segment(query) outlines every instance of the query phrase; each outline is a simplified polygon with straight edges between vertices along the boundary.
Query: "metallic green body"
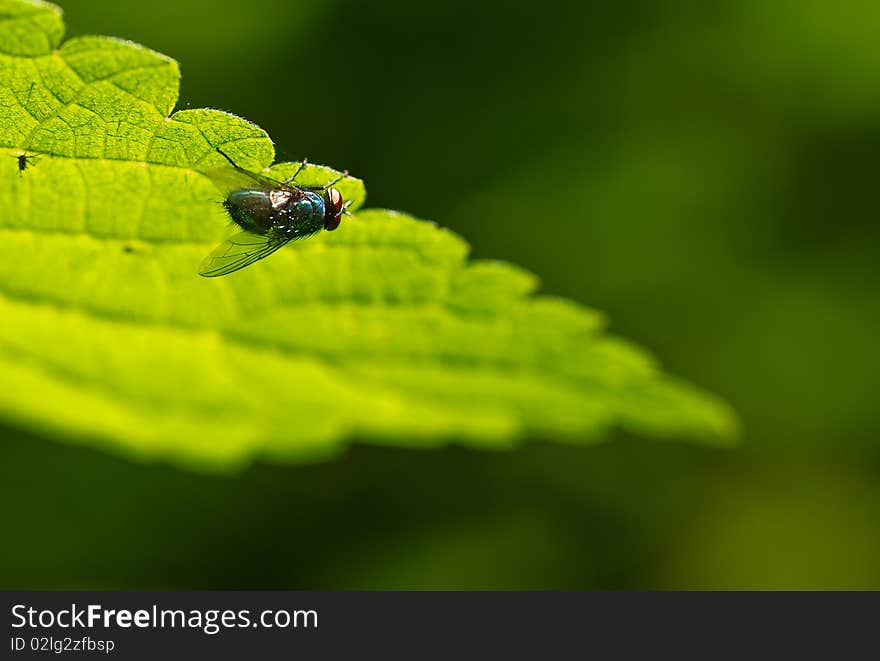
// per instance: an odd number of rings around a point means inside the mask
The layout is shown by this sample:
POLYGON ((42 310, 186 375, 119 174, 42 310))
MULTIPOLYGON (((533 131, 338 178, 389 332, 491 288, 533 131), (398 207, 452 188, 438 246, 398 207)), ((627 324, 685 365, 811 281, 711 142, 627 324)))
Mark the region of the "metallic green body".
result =
POLYGON ((295 187, 271 190, 247 189, 232 191, 223 204, 233 221, 244 230, 255 234, 264 235, 270 233, 282 235, 289 239, 301 238, 315 233, 324 228, 325 202, 322 196, 316 192, 295 187))

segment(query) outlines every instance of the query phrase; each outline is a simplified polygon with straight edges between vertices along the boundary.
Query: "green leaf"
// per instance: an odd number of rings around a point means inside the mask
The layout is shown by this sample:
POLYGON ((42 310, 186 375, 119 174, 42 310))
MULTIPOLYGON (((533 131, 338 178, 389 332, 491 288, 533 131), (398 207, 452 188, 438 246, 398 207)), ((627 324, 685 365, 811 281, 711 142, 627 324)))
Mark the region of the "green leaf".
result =
MULTIPOLYGON (((75 38, 59 46, 64 28, 58 8, 38 1, 0 0, 0 406, 1 419, 58 437, 101 446, 139 458, 159 458, 197 467, 232 468, 258 456, 295 461, 332 455, 354 439, 412 447, 432 447, 450 440, 486 448, 504 448, 527 436, 582 442, 600 439, 614 425, 656 435, 721 443, 731 441, 737 423, 726 404, 663 374, 642 350, 603 333, 601 315, 568 301, 534 295, 536 277, 506 263, 467 260, 468 246, 461 238, 430 223, 388 210, 361 210, 335 231, 286 247, 264 261, 227 277, 206 280, 196 274, 201 259, 230 232, 220 193, 204 174, 226 163, 215 150, 218 145, 244 167, 260 172, 274 161, 273 144, 261 128, 216 109, 172 111, 178 95, 178 63, 133 43, 99 37, 75 38), (29 156, 25 171, 18 171, 21 154, 29 156)), ((338 186, 356 210, 365 199, 362 182, 350 177, 338 186)), ((312 166, 305 173, 305 182, 326 182, 335 170, 312 166)), ((278 164, 270 172, 284 177, 296 164, 278 164)))

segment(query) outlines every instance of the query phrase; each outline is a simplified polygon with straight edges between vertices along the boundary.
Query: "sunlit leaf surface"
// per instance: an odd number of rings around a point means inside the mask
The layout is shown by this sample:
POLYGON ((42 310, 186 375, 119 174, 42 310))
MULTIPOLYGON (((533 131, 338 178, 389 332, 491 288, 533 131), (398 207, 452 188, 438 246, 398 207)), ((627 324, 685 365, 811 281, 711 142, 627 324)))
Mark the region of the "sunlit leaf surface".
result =
MULTIPOLYGON (((259 456, 295 461, 331 455, 353 439, 421 448, 451 441, 500 449, 528 436, 579 442, 599 440, 613 425, 666 437, 724 443, 732 439, 737 424, 725 404, 663 374, 644 351, 604 333, 601 316, 572 302, 534 295, 535 277, 501 262, 467 261, 468 246, 461 238, 430 223, 386 210, 360 210, 365 193, 361 181, 350 177, 338 186, 356 213, 337 230, 285 247, 264 261, 232 275, 210 280, 196 274, 201 259, 231 231, 221 203, 223 196, 206 174, 227 164, 214 148, 219 146, 244 167, 261 172, 274 161, 273 143, 262 129, 236 116, 213 110, 172 111, 178 95, 179 73, 176 61, 130 42, 100 37, 75 38, 61 44, 63 26, 58 8, 45 3, 0 0, 0 414, 10 424, 36 428, 49 435, 101 446, 136 457, 159 458, 201 468, 230 468, 259 456)), ((300 181, 323 184, 335 171, 311 165, 300 181)), ((296 164, 278 164, 270 171, 280 179, 296 164)))

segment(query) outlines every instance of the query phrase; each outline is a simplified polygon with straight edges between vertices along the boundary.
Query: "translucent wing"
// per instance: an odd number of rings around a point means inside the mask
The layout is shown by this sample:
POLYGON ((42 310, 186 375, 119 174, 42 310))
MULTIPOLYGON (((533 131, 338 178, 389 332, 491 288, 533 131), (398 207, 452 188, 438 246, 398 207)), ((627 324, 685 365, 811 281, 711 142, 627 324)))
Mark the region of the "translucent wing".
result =
POLYGON ((225 275, 243 268, 268 256, 292 240, 283 234, 271 232, 265 235, 260 235, 245 231, 234 235, 214 249, 203 261, 199 269, 200 276, 209 277, 215 277, 225 275))
POLYGON ((258 189, 271 190, 279 187, 281 183, 267 176, 238 169, 228 166, 223 166, 209 169, 205 174, 225 196, 233 190, 258 189))

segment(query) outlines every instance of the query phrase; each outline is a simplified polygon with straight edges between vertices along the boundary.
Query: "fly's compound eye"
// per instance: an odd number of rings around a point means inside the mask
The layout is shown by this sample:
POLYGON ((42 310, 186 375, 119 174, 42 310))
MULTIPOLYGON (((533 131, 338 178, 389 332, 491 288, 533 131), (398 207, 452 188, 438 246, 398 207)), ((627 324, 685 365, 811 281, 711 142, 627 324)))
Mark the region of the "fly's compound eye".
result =
POLYGON ((339 226, 345 207, 341 193, 336 188, 330 188, 326 194, 326 210, 324 224, 325 231, 333 231, 339 226))
POLYGON ((344 208, 344 201, 340 192, 334 188, 330 188, 327 193, 328 204, 331 211, 331 215, 337 215, 341 214, 344 208))

